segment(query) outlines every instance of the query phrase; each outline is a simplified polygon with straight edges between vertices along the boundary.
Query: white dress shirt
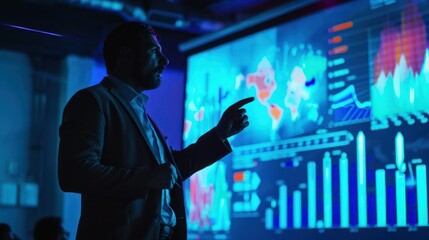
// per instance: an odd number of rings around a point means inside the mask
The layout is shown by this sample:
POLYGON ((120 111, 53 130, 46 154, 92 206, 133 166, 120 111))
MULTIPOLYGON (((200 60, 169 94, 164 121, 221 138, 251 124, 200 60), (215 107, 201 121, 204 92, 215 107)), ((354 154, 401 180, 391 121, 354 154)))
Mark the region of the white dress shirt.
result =
MULTIPOLYGON (((124 82, 112 76, 108 76, 117 87, 121 97, 123 97, 125 101, 129 102, 131 106, 139 118, 142 125, 145 133, 150 142, 150 146, 153 151, 156 158, 159 164, 165 163, 165 153, 160 139, 154 128, 153 124, 150 121, 145 108, 148 98, 143 92, 141 93, 136 92, 133 88, 124 82)), ((170 206, 170 193, 168 189, 163 189, 162 194, 161 217, 162 223, 174 227, 176 224, 176 218, 175 214, 173 210, 170 206)))

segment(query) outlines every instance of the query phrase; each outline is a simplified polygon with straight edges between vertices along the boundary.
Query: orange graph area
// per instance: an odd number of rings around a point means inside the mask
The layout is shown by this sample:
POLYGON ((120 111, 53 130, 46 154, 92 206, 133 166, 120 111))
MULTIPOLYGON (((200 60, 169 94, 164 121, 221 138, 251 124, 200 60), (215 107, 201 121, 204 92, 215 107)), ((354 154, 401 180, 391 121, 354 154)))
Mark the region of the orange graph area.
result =
POLYGON ((425 57, 425 50, 427 45, 426 40, 426 26, 417 5, 409 3, 401 14, 401 27, 395 27, 391 22, 386 22, 385 26, 380 35, 380 47, 374 58, 374 64, 373 68, 374 74, 374 85, 377 81, 382 71, 386 75, 393 74, 399 62, 402 55, 405 57, 406 63, 412 70, 414 74, 420 73, 425 57))
POLYGON ((328 54, 329 52, 329 55, 334 55, 344 53, 348 51, 348 46, 346 45, 341 45, 343 46, 336 47, 330 50, 329 50, 328 54))
POLYGON ((233 178, 234 182, 243 182, 244 180, 244 172, 242 171, 238 171, 240 172, 236 172, 233 174, 233 178))
POLYGON ((345 22, 334 26, 328 29, 329 32, 336 32, 345 30, 353 27, 353 22, 351 21, 347 21, 349 22, 345 22))
POLYGON ((342 42, 342 37, 340 36, 335 36, 331 38, 328 40, 329 45, 330 44, 336 44, 342 42))
POLYGON ((257 98, 261 103, 265 104, 271 97, 271 96, 277 87, 275 76, 275 72, 271 64, 267 58, 264 56, 257 66, 257 71, 253 73, 249 73, 246 78, 246 83, 247 87, 254 86, 257 92, 257 98))

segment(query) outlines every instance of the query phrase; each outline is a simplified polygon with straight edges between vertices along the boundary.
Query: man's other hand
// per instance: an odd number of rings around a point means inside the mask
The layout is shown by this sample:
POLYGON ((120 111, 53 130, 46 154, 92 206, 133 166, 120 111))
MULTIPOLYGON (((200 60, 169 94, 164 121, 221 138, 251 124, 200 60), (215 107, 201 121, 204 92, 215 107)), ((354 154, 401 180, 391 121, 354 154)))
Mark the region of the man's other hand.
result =
POLYGON ((172 189, 178 177, 177 171, 175 167, 171 164, 169 163, 164 163, 151 170, 151 177, 149 182, 149 186, 150 188, 161 189, 172 189))

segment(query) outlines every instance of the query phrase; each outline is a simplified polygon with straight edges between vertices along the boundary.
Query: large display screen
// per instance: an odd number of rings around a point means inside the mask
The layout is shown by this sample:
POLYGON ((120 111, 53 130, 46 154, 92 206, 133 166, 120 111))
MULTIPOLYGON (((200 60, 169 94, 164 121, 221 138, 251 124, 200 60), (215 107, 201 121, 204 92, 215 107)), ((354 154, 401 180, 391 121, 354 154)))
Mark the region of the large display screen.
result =
POLYGON ((429 239, 428 200, 429 130, 429 1, 362 0, 346 2, 233 40, 192 54, 188 57, 183 139, 184 146, 191 144, 201 135, 216 125, 226 107, 243 98, 254 96, 257 100, 245 106, 251 125, 241 133, 229 139, 234 151, 218 162, 193 175, 185 184, 189 239, 277 239, 300 240, 367 239, 429 239))

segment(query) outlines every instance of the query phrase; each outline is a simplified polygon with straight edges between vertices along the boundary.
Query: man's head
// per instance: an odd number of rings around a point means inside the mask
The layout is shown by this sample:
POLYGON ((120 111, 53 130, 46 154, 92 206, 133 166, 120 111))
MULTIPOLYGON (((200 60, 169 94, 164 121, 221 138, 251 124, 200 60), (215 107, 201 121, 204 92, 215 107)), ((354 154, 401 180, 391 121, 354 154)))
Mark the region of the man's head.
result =
POLYGON ((59 217, 44 217, 46 218, 41 218, 36 224, 34 230, 34 239, 37 240, 64 240, 68 239, 69 233, 65 231, 63 227, 61 218, 59 217))
POLYGON ((103 52, 106 69, 109 75, 112 75, 130 84, 135 90, 142 91, 159 87, 161 79, 161 74, 168 63, 168 59, 163 55, 158 36, 152 27, 146 24, 139 22, 126 22, 116 27, 109 33, 104 42, 103 52))
POLYGON ((0 240, 9 240, 14 239, 13 236, 11 228, 8 224, 2 223, 0 223, 0 240))

